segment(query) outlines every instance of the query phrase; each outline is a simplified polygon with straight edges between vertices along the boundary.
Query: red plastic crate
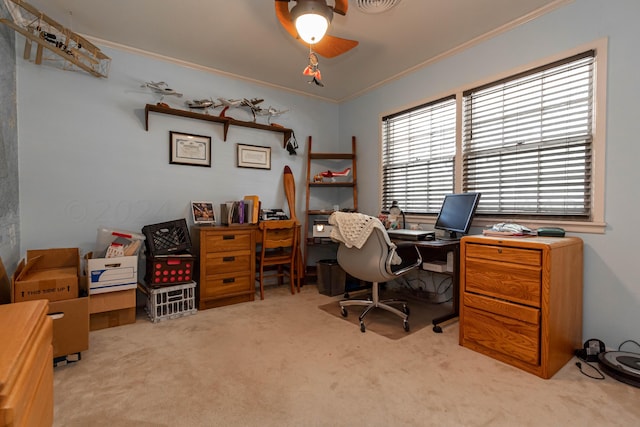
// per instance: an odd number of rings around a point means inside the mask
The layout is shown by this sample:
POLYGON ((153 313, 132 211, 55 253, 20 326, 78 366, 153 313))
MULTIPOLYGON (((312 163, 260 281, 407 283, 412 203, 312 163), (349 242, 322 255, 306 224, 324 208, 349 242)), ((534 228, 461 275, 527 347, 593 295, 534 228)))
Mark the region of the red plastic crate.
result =
POLYGON ((191 255, 170 255, 164 256, 148 257, 146 261, 146 272, 145 279, 146 283, 153 286, 171 285, 192 282, 194 275, 195 257, 191 255))

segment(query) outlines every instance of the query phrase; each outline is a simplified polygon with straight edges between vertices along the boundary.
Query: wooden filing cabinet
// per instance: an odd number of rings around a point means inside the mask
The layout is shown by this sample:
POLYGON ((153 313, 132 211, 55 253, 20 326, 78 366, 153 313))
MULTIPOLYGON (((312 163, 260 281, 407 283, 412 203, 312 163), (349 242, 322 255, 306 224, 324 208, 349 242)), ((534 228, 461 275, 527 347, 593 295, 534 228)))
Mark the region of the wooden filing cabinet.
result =
POLYGON ((256 235, 257 225, 234 225, 232 226, 195 226, 191 229, 192 244, 198 258, 197 264, 198 268, 197 275, 199 279, 197 296, 199 310, 254 300, 255 296, 255 261, 256 235))
POLYGON ((2 341, 0 348, 0 426, 51 426, 53 422, 53 328, 52 319, 47 316, 48 300, 35 300, 12 304, 0 305, 0 334, 2 341))
POLYGON ((582 345, 583 241, 578 238, 464 236, 461 241, 460 287, 461 296, 459 344, 546 379, 551 377, 572 358, 574 350, 582 345))

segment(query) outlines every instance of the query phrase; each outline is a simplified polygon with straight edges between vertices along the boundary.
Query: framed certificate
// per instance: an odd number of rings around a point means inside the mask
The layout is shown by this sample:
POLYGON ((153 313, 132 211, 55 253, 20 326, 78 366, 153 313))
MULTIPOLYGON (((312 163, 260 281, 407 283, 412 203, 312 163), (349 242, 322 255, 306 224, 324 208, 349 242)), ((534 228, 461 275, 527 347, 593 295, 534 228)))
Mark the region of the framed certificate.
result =
POLYGON ((176 164, 198 166, 211 167, 211 137, 205 136, 182 133, 170 131, 170 164, 176 164))

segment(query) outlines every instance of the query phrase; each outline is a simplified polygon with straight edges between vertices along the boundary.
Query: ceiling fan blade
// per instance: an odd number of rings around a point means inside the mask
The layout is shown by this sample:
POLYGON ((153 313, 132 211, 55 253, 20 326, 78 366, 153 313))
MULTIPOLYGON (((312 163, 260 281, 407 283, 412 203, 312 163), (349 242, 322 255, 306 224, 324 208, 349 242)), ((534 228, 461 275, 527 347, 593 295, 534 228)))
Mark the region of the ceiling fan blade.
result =
POLYGON ((335 0, 335 4, 333 8, 333 11, 343 16, 345 16, 347 12, 348 8, 348 0, 335 0))
MULTIPOLYGON (((329 35, 325 35, 320 42, 313 45, 312 49, 320 55, 326 58, 332 58, 340 55, 356 47, 359 43, 358 41, 346 39, 329 35)), ((275 6, 276 15, 280 23, 287 32, 305 46, 310 46, 298 37, 297 31, 293 23, 288 6, 288 1, 277 0, 274 2, 275 6)), ((347 0, 336 0, 336 7, 341 6, 346 13, 347 5, 347 0)))
POLYGON ((276 15, 280 23, 287 32, 294 38, 298 38, 297 31, 291 17, 288 5, 288 1, 275 0, 275 9, 276 15))
MULTIPOLYGON (((329 35, 325 35, 320 41, 312 46, 313 51, 326 58, 332 58, 340 55, 356 47, 359 43, 358 41, 346 39, 329 35)), ((308 44, 302 42, 306 45, 308 44)))

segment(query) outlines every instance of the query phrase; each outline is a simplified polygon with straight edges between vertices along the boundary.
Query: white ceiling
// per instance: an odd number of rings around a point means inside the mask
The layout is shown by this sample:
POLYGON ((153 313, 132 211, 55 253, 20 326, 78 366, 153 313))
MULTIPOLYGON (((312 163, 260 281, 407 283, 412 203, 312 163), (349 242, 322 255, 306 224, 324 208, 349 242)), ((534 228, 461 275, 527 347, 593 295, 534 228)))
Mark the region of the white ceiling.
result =
MULTIPOLYGON (((354 0, 350 0, 347 16, 335 15, 328 34, 359 41, 359 46, 333 59, 319 58, 324 88, 308 83, 309 78, 301 74, 308 62, 308 49, 287 34, 275 17, 274 0, 29 0, 30 4, 67 27, 99 44, 137 49, 253 80, 338 102, 348 99, 451 51, 538 16, 564 4, 568 0, 401 0, 398 5, 383 13, 373 14, 359 11, 354 0)), ((164 80, 178 91, 180 83, 167 76, 164 80)), ((213 94, 217 96, 235 96, 231 94, 213 94)), ((200 96, 207 98, 213 95, 208 93, 200 96)))

